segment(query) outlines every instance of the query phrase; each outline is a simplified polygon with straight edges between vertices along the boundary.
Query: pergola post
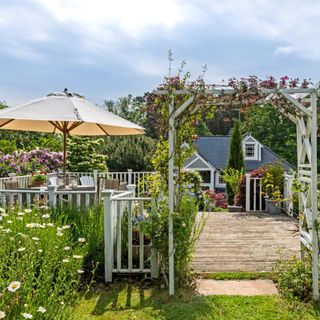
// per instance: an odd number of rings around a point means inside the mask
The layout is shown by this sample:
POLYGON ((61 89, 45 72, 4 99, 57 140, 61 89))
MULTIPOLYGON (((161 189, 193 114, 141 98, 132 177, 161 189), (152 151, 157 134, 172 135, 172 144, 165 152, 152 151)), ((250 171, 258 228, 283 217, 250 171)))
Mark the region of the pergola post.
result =
POLYGON ((172 296, 174 295, 174 250, 173 227, 173 219, 172 215, 174 211, 175 190, 174 185, 174 161, 175 139, 175 128, 173 111, 174 109, 174 99, 172 95, 169 102, 169 131, 168 135, 169 149, 168 177, 168 202, 169 207, 168 228, 168 243, 169 265, 169 295, 172 296))
POLYGON ((315 92, 311 94, 311 104, 312 118, 308 120, 311 121, 311 183, 310 187, 311 191, 311 199, 312 221, 311 240, 312 238, 312 266, 313 288, 313 298, 315 301, 319 301, 319 237, 317 228, 318 224, 317 218, 318 218, 317 180, 317 93, 315 92))

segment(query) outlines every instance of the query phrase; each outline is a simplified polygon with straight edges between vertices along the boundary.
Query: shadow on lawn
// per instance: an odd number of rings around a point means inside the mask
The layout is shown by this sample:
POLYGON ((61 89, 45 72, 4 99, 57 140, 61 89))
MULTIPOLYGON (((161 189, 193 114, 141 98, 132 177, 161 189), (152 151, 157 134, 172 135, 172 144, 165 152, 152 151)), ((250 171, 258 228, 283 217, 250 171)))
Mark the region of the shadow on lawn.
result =
POLYGON ((91 315, 100 316, 110 312, 140 311, 143 312, 145 308, 147 312, 155 313, 162 319, 173 319, 177 320, 182 319, 186 319, 186 314, 189 320, 199 319, 200 316, 207 317, 214 311, 212 307, 205 297, 198 296, 192 291, 178 293, 174 298, 169 298, 167 290, 158 290, 153 286, 143 286, 133 282, 128 281, 127 283, 117 283, 107 286, 101 285, 86 296, 87 300, 98 295, 99 297, 94 308, 91 312, 91 315))

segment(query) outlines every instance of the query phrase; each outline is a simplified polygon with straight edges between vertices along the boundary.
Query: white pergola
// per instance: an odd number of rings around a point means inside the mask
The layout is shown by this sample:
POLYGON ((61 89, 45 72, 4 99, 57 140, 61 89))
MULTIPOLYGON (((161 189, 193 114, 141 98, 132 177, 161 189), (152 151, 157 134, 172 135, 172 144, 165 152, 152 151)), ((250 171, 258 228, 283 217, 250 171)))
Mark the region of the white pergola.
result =
MULTIPOLYGON (((259 93, 264 99, 269 98, 275 95, 285 98, 290 106, 292 112, 279 106, 278 110, 296 124, 297 132, 297 153, 298 157, 297 170, 297 177, 302 186, 302 191, 299 195, 299 210, 303 217, 300 221, 299 226, 301 249, 301 257, 304 257, 305 247, 312 251, 312 256, 313 300, 319 301, 319 248, 317 224, 318 214, 317 191, 317 102, 320 85, 319 81, 313 88, 280 88, 270 89, 260 88, 259 93), (309 102, 307 107, 300 101, 309 102)), ((202 105, 196 103, 196 97, 199 92, 194 92, 190 90, 157 90, 153 92, 158 95, 169 95, 169 117, 168 121, 169 129, 169 179, 168 183, 169 211, 169 227, 168 231, 169 243, 169 294, 174 295, 174 246, 173 223, 172 213, 175 211, 175 199, 174 195, 175 189, 175 170, 174 165, 176 133, 175 124, 175 120, 186 110, 192 114, 200 109, 202 105), (184 103, 179 106, 175 107, 174 101, 175 97, 181 95, 189 97, 184 103)), ((232 95, 236 93, 236 89, 216 86, 211 89, 201 91, 201 95, 209 95, 214 97, 219 106, 219 98, 232 95)))

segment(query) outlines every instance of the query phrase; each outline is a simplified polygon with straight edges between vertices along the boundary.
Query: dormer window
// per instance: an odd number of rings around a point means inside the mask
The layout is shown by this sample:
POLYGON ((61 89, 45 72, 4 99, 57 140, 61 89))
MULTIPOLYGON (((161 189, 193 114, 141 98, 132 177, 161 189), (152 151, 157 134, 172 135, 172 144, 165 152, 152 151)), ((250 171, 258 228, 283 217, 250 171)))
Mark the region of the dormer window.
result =
POLYGON ((256 153, 256 144, 252 143, 246 143, 245 146, 245 158, 246 158, 250 159, 248 158, 254 159, 252 158, 257 158, 256 153))
POLYGON ((247 160, 261 161, 261 149, 262 147, 260 143, 250 135, 248 135, 244 138, 243 143, 243 149, 244 159, 247 160))

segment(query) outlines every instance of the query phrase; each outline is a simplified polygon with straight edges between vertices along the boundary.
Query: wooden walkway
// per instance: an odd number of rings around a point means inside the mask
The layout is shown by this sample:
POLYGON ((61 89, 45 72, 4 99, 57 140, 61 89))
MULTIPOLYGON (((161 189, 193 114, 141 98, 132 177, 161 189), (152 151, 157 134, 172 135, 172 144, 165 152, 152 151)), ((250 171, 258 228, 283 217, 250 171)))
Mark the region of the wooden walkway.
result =
POLYGON ((208 217, 206 225, 199 239, 196 244, 196 250, 194 260, 191 267, 195 272, 227 272, 250 271, 260 272, 261 271, 271 271, 278 258, 287 259, 295 255, 299 258, 299 253, 300 247, 297 220, 291 218, 285 215, 274 216, 264 213, 231 213, 217 212, 215 213, 208 213, 208 217))

